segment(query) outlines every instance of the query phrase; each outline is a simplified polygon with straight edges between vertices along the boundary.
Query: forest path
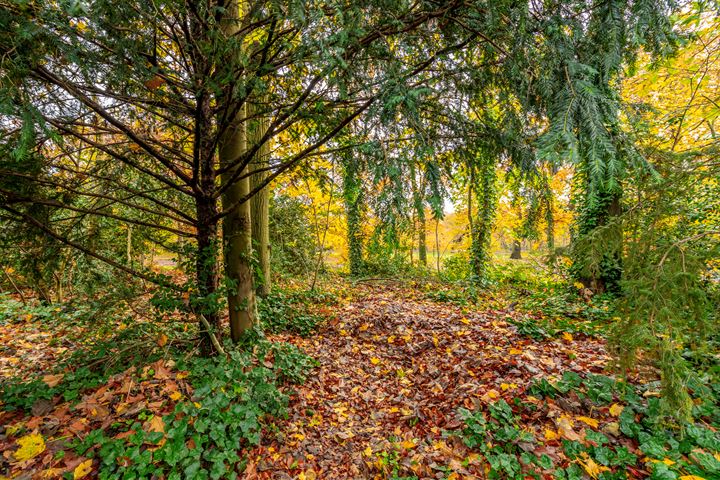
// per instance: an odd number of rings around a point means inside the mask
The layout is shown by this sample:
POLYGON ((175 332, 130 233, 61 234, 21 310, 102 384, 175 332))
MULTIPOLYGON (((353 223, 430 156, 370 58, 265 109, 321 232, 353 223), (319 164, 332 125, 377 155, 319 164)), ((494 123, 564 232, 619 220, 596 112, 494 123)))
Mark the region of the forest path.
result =
MULTIPOLYGON (((534 379, 569 371, 601 373, 608 361, 603 342, 589 338, 573 339, 570 335, 538 342, 522 336, 505 319, 518 313, 493 310, 465 310, 451 304, 427 301, 420 292, 393 286, 374 286, 365 288, 365 293, 338 311, 337 318, 312 337, 277 336, 300 347, 321 363, 291 401, 288 421, 281 422, 278 435, 266 434, 262 445, 250 452, 246 478, 393 478, 392 474, 415 475, 420 478, 458 478, 482 478, 482 466, 474 461, 462 463, 470 454, 457 438, 445 438, 443 432, 459 428, 458 407, 472 408, 503 397, 509 402, 522 394, 534 379)), ((531 430, 541 425, 527 425, 531 430)))

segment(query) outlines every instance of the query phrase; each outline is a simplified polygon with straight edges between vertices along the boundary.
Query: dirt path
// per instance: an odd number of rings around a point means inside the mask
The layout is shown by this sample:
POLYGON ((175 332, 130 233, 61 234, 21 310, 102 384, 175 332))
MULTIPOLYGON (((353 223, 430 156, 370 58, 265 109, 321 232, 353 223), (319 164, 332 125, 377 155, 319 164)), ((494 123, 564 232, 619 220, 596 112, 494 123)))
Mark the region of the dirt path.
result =
MULTIPOLYGON (((536 377, 559 375, 568 370, 601 373, 608 359, 602 343, 588 338, 563 338, 537 342, 517 334, 515 328, 504 320, 509 315, 503 311, 464 312, 456 306, 429 302, 413 292, 391 287, 372 287, 361 297, 340 310, 335 321, 312 338, 278 337, 299 346, 321 363, 291 403, 288 421, 281 422, 279 433, 266 432, 263 445, 251 452, 246 478, 322 478, 326 479, 392 478, 393 470, 402 475, 424 478, 482 478, 482 467, 475 459, 457 439, 444 437, 442 432, 456 429, 461 425, 456 413, 459 406, 472 409, 488 401, 504 398, 509 402, 524 391, 536 377)), ((540 426, 527 425, 532 430, 540 426)))

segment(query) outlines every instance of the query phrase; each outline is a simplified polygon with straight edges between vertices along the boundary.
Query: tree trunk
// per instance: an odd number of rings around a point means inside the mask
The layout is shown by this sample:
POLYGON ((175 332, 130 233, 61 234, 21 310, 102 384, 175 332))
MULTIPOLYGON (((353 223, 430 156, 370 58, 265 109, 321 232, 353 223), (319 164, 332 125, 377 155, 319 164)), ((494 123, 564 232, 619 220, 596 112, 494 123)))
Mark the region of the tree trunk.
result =
MULTIPOLYGON (((238 204, 236 203, 250 192, 250 179, 246 177, 237 181, 224 191, 222 198, 223 209, 237 204, 233 211, 224 218, 223 233, 226 277, 230 280, 234 288, 229 288, 228 299, 231 339, 237 343, 244 331, 252 327, 255 322, 255 304, 253 274, 251 265, 252 255, 251 208, 249 201, 238 204)), ((224 165, 243 154, 247 147, 245 124, 237 123, 229 130, 220 143, 220 166, 224 165)), ((235 169, 229 169, 222 180, 226 182, 235 174, 235 169)), ((244 107, 238 114, 238 118, 244 118, 244 107)), ((244 168, 243 175, 247 174, 247 167, 244 168)))
MULTIPOLYGON (((251 198, 252 238, 258 261, 261 278, 258 279, 257 292, 260 296, 265 296, 270 293, 271 280, 270 244, 269 233, 269 201, 270 189, 268 185, 251 198)), ((253 170, 265 168, 269 165, 270 144, 266 141, 260 148, 253 163, 253 170)), ((249 136, 252 144, 257 143, 267 130, 268 122, 266 116, 256 120, 256 126, 249 136)), ((251 176, 250 185, 251 190, 265 181, 268 175, 267 171, 262 171, 251 176)))
POLYGON ((218 286, 217 245, 218 241, 217 223, 213 222, 212 217, 217 213, 216 200, 204 196, 196 199, 196 209, 198 221, 197 243, 198 249, 196 260, 196 276, 201 304, 193 306, 195 313, 199 319, 201 335, 201 351, 205 356, 217 353, 213 344, 210 339, 213 334, 217 337, 221 336, 220 325, 220 317, 218 309, 213 300, 213 296, 218 286), (211 331, 207 331, 203 318, 210 327, 211 331))
POLYGON ((435 238, 436 260, 436 265, 437 271, 439 274, 441 269, 440 266, 440 256, 439 231, 439 218, 436 218, 435 229, 435 238))
POLYGON ((219 283, 218 260, 218 224, 216 217, 218 210, 218 203, 215 194, 216 168, 211 129, 211 95, 203 90, 197 98, 197 109, 195 113, 194 152, 194 160, 198 167, 197 179, 199 188, 195 195, 195 201, 197 224, 196 278, 198 291, 197 301, 192 303, 192 309, 198 318, 200 331, 204 332, 201 336, 201 351, 205 356, 218 353, 211 339, 213 335, 217 338, 221 337, 219 308, 215 295, 219 283))
MULTIPOLYGON (((585 248, 574 254, 574 266, 576 278, 588 288, 597 294, 606 292, 619 293, 622 274, 622 228, 617 225, 613 227, 616 237, 613 241, 607 240, 597 248, 601 250, 601 258, 595 269, 589 269, 588 265, 591 261, 585 248)), ((604 191, 598 194, 598 199, 593 202, 593 208, 586 207, 579 221, 579 236, 590 235, 596 228, 605 227, 613 221, 618 216, 622 214, 621 192, 618 188, 616 191, 604 191)))
POLYGON ((426 267, 427 265, 427 250, 426 227, 426 218, 424 212, 420 211, 418 213, 418 239, 419 261, 421 266, 426 267))
POLYGON ((343 180, 343 194, 345 203, 346 213, 349 266, 350 274, 354 276, 361 275, 364 269, 363 260, 363 243, 361 223, 362 217, 362 185, 360 175, 360 164, 353 158, 351 157, 345 162, 343 180))
MULTIPOLYGON (((223 224, 223 240, 226 277, 232 285, 228 292, 228 301, 231 338, 236 343, 241 337, 243 332, 251 328, 256 320, 256 309, 252 265, 251 205, 249 201, 237 203, 250 192, 250 180, 246 175, 249 169, 246 164, 239 179, 229 186, 222 195, 222 203, 224 211, 235 206, 225 218, 223 224)), ((219 161, 221 168, 236 162, 247 150, 247 136, 246 105, 241 105, 219 143, 219 161)), ((240 27, 240 4, 235 0, 229 3, 227 16, 223 24, 223 31, 228 36, 236 35, 240 27)), ((222 183, 226 185, 235 175, 238 167, 229 169, 223 174, 222 183)), ((229 102, 236 101, 231 94, 234 84, 226 87, 226 94, 222 101, 229 102)), ((228 105, 229 111, 235 111, 232 105, 228 105)))
POLYGON ((478 163, 470 166, 470 181, 468 205, 470 216, 472 199, 470 193, 474 193, 477 199, 477 217, 470 223, 471 229, 471 263, 473 275, 477 281, 481 281, 485 278, 487 266, 490 258, 491 240, 497 200, 495 183, 496 182, 495 160, 489 156, 478 158, 478 163), (480 178, 475 178, 477 173, 480 178), (475 167, 479 169, 475 173, 475 167))
POLYGON ((517 239, 516 238, 513 242, 513 247, 510 258, 515 260, 522 259, 521 248, 521 241, 517 239))

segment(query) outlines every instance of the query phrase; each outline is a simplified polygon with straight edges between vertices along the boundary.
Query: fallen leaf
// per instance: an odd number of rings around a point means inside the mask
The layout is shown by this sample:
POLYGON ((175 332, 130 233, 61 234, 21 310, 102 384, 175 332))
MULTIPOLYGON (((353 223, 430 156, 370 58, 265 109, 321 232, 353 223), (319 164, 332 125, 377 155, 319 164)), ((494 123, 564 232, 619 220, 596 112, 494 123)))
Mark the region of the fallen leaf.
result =
POLYGON ((492 389, 491 389, 481 396, 482 400, 488 403, 495 399, 499 398, 500 394, 496 390, 492 389))
POLYGON ((414 441, 407 439, 409 440, 404 440, 401 444, 402 447, 406 449, 412 449, 416 447, 416 445, 414 441))
POLYGON ((586 452, 582 452, 581 457, 577 460, 581 465, 586 472, 591 478, 596 479, 599 477, 600 473, 611 470, 605 466, 599 465, 591 458, 590 458, 586 452))
POLYGON ((14 453, 15 460, 19 462, 25 461, 33 458, 45 451, 46 447, 44 439, 41 434, 29 434, 18 439, 17 442, 20 448, 14 453))
POLYGON ((73 479, 76 480, 81 479, 88 475, 92 470, 92 466, 93 460, 89 459, 76 466, 73 472, 73 479))
POLYGON ((166 345, 168 341, 168 337, 166 334, 162 333, 158 336, 157 341, 158 346, 162 347, 166 345))
POLYGON ((617 417, 621 414, 624 408, 625 407, 620 405, 616 403, 610 407, 609 411, 610 415, 617 417))
POLYGON ((42 377, 43 382, 47 384, 50 387, 54 387, 58 385, 63 378, 65 374, 57 374, 53 375, 46 375, 42 377))
POLYGON ((572 421, 567 417, 564 416, 555 421, 559 432, 563 438, 573 441, 580 441, 581 437, 578 433, 574 431, 572 421))
POLYGON ((598 428, 599 424, 598 420, 589 417, 583 416, 577 416, 576 418, 577 420, 586 424, 594 428, 598 428))
POLYGON ((572 342, 573 340, 573 335, 568 332, 563 332, 562 336, 564 340, 565 340, 568 342, 572 342))
POLYGON ((370 360, 370 362, 374 365, 378 365, 380 363, 380 359, 377 357, 372 357, 370 360))

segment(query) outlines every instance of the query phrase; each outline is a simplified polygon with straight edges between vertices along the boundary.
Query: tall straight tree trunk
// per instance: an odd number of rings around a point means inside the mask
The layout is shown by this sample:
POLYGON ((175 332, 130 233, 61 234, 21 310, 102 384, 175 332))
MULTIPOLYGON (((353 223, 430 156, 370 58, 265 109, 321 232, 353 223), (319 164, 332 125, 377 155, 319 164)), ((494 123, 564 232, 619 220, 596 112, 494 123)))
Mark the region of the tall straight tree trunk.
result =
POLYGON ((423 210, 418 211, 418 241, 419 259, 420 263, 423 267, 427 266, 427 236, 426 217, 423 210))
MULTIPOLYGON (((481 281, 485 278, 487 267, 490 258, 491 238, 497 201, 496 190, 496 174, 494 158, 486 154, 478 160, 477 167, 479 171, 475 172, 475 165, 471 165, 471 185, 474 185, 468 190, 475 193, 477 200, 477 216, 471 224, 471 264, 474 277, 481 281), (476 173, 479 177, 476 181, 476 173)), ((469 210, 472 202, 469 198, 469 210)))
MULTIPOLYGON (((251 262, 252 258, 251 209, 250 202, 246 201, 239 204, 224 219, 223 227, 225 266, 225 274, 235 287, 228 291, 228 301, 231 336, 233 341, 238 341, 244 331, 252 327, 255 322, 255 308, 254 285, 251 262)), ((243 154, 247 147, 244 124, 238 123, 223 138, 220 145, 220 162, 221 166, 243 154)), ((223 209, 226 209, 235 204, 250 192, 250 179, 246 177, 237 181, 227 189, 222 196, 223 209)), ((224 176, 223 181, 227 181, 236 171, 231 168, 224 176)), ((242 108, 237 117, 244 117, 244 108, 242 108)), ((247 173, 247 167, 244 168, 243 175, 247 173)))
MULTIPOLYGON (((236 343, 241 337, 243 332, 251 328, 256 321, 254 284, 251 263, 252 255, 251 206, 249 201, 237 203, 250 193, 250 180, 246 175, 249 167, 245 166, 239 179, 227 188, 222 196, 223 209, 226 210, 236 205, 230 213, 225 217, 223 225, 223 238, 226 278, 233 284, 228 293, 228 302, 231 337, 236 343)), ((231 165, 247 151, 247 138, 246 105, 242 105, 237 111, 235 119, 219 141, 219 160, 221 168, 231 165)), ((240 26, 241 8, 239 2, 232 0, 229 5, 223 24, 223 31, 228 37, 238 33, 240 26)), ((222 181, 226 185, 235 175, 237 168, 230 168, 223 175, 222 181)), ((227 94, 223 101, 230 102, 236 101, 231 93, 233 85, 227 87, 227 94)), ((230 105, 228 111, 236 111, 230 105)))
MULTIPOLYGON (((251 198, 252 238, 260 269, 261 277, 257 287, 257 293, 262 296, 266 296, 270 292, 271 280, 270 246, 269 231, 269 203, 270 187, 266 186, 251 198)), ((253 162, 253 170, 266 168, 269 163, 270 145, 266 141, 260 148, 253 162)), ((268 118, 263 116, 256 119, 254 127, 249 136, 252 144, 257 143, 268 129, 268 118)), ((251 175, 250 186, 251 190, 265 181, 268 174, 266 170, 251 175)), ((256 107, 254 108, 256 112, 260 109, 256 107)))
POLYGON ((196 193, 195 200, 197 223, 197 238, 196 277, 200 302, 194 308, 200 324, 200 331, 205 333, 201 336, 201 352, 206 355, 217 353, 211 338, 214 334, 216 338, 221 335, 219 310, 214 297, 219 283, 218 260, 218 225, 215 219, 218 212, 215 194, 215 157, 212 147, 212 141, 210 133, 211 115, 210 94, 204 93, 199 97, 195 121, 195 155, 197 159, 200 192, 196 193))
POLYGON ((547 208, 545 217, 546 221, 546 241, 548 252, 552 255, 555 248, 555 242, 554 229, 555 225, 554 220, 554 215, 552 209, 552 203, 547 208))
POLYGON ((419 263, 423 267, 427 267, 427 233, 426 218, 424 209, 423 186, 423 182, 421 179, 419 189, 415 176, 415 171, 413 170, 411 174, 411 185, 413 193, 414 206, 418 222, 417 234, 419 263))
POLYGON ((347 232, 347 237, 349 253, 349 268, 351 275, 356 276, 361 275, 364 269, 363 260, 363 243, 361 222, 362 218, 362 186, 360 174, 360 164, 351 156, 345 161, 343 176, 343 194, 346 212, 347 232))

